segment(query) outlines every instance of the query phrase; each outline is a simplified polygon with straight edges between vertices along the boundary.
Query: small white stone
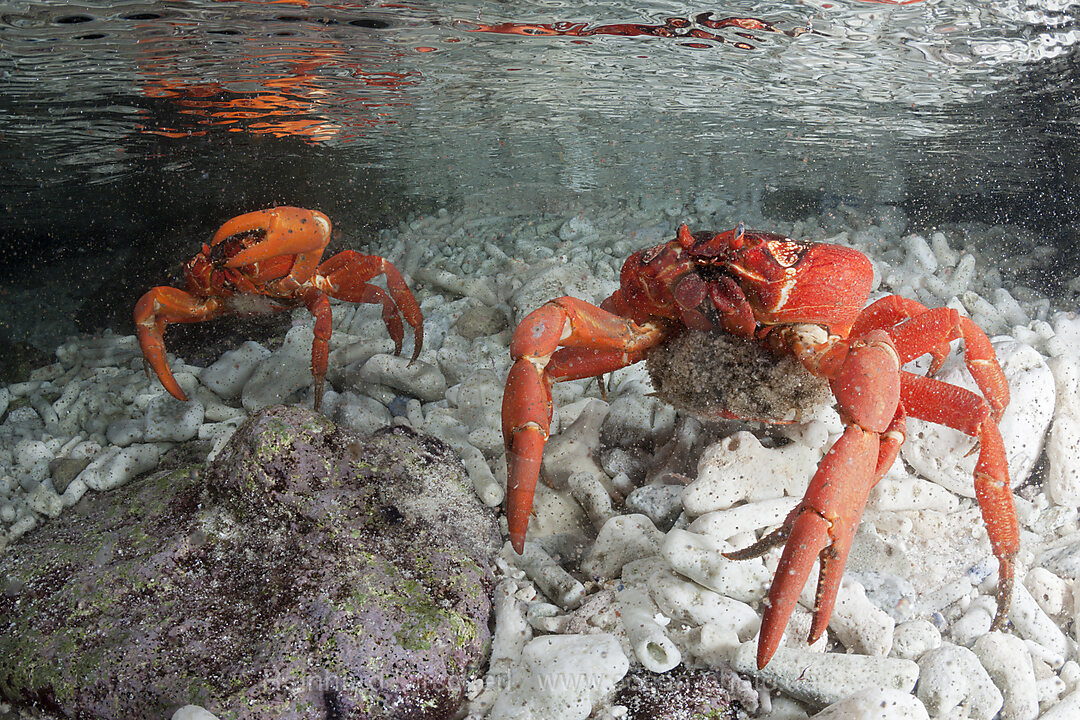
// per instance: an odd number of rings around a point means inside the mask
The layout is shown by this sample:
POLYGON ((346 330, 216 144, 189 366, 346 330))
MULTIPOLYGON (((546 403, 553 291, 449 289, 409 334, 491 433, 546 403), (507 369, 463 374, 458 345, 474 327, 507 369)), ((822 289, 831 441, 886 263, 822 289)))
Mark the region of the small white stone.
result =
POLYGON ((683 497, 684 508, 692 515, 702 515, 708 512, 729 508, 741 501, 754 501, 777 498, 787 495, 802 497, 821 457, 817 451, 795 442, 782 448, 765 449, 755 436, 743 430, 707 448, 699 458, 697 479, 686 488, 683 497))
POLYGON ((916 661, 925 653, 940 646, 942 642, 940 630, 926 619, 915 619, 897 625, 893 634, 893 645, 889 655, 895 657, 916 661))
POLYGON ((740 533, 758 531, 781 523, 801 499, 795 497, 783 497, 742 504, 731 508, 709 512, 695 519, 689 526, 690 531, 713 537, 722 540, 726 540, 740 533))
POLYGON ((199 706, 193 705, 186 705, 175 711, 170 720, 218 720, 217 716, 199 706))
POLYGON ((310 325, 298 325, 289 330, 282 345, 258 363, 241 393, 242 404, 248 412, 254 412, 265 407, 285 402, 295 391, 312 386, 311 355, 314 332, 310 325))
POLYGON ((57 517, 63 509, 64 505, 60 496, 44 484, 36 487, 27 497, 27 503, 30 508, 35 511, 51 518, 57 517))
POLYGON ((70 507, 74 505, 81 499, 88 489, 84 481, 78 478, 74 478, 68 485, 61 497, 63 503, 65 507, 70 507))
POLYGON ((1018 582, 1014 587, 1012 602, 1009 611, 1009 619, 1018 635, 1047 649, 1055 656, 1063 659, 1069 656, 1069 642, 1059 626, 1041 609, 1026 587, 1018 582))
POLYGON ((612 516, 601 528, 596 540, 587 552, 580 569, 589 577, 596 579, 608 579, 617 577, 624 565, 634 560, 657 555, 664 536, 646 516, 638 514, 612 516))
POLYGON ((106 430, 106 437, 111 445, 126 446, 145 440, 145 434, 146 422, 145 417, 123 419, 110 423, 106 430))
POLYGON ((1077 690, 1067 695, 1041 715, 1040 720, 1076 720, 1080 715, 1080 690, 1077 690))
POLYGON ((1039 713, 1039 699, 1031 657, 1023 640, 1017 637, 999 632, 991 632, 977 639, 973 647, 974 652, 1004 697, 999 716, 1000 720, 1035 720, 1039 713))
POLYGON ((624 586, 617 594, 617 600, 619 615, 631 646, 639 662, 650 672, 663 673, 677 666, 682 660, 681 652, 666 634, 656 619, 659 610, 646 591, 640 588, 624 586))
POLYGON ((1063 579, 1043 567, 1032 567, 1024 577, 1024 584, 1044 612, 1051 616, 1056 616, 1065 611, 1065 601, 1069 591, 1067 584, 1063 579))
POLYGON ((386 385, 425 402, 430 402, 443 399, 447 389, 445 379, 437 367, 428 363, 418 360, 410 362, 408 358, 386 354, 381 354, 370 357, 359 370, 358 376, 361 381, 386 385))
POLYGON ((975 720, 991 720, 1004 703, 1001 694, 973 652, 964 647, 951 644, 945 644, 921 656, 918 665, 920 676, 916 693, 932 717, 944 717, 964 702, 969 717, 975 720))
POLYGON ((756 640, 741 644, 732 662, 732 668, 741 673, 753 675, 794 697, 817 707, 823 707, 841 700, 865 688, 892 689, 911 694, 919 677, 919 666, 912 661, 893 658, 872 657, 852 654, 824 653, 811 650, 780 647, 764 669, 758 670, 756 663, 756 640))
POLYGON ((359 395, 350 391, 344 391, 342 397, 334 416, 336 422, 363 433, 371 433, 379 429, 390 425, 391 417, 389 410, 378 401, 364 395, 359 395))
POLYGON ((738 561, 726 559, 721 553, 735 550, 723 541, 681 529, 673 529, 667 533, 661 547, 661 553, 675 571, 719 593, 744 602, 752 602, 764 596, 770 576, 761 558, 738 561))
POLYGON ((980 637, 989 632, 996 610, 996 598, 985 595, 979 595, 970 601, 962 616, 950 625, 949 632, 951 640, 956 644, 969 647, 980 637))
POLYGON ((498 697, 488 716, 489 720, 585 720, 629 669, 629 663, 618 641, 613 635, 601 633, 585 635, 552 635, 535 638, 525 646, 520 661, 511 674, 511 685, 498 697))
POLYGON ((126 448, 112 446, 93 461, 78 475, 76 480, 81 480, 89 488, 100 491, 113 489, 122 485, 137 475, 150 470, 157 466, 161 453, 160 447, 154 443, 132 445, 126 448))
POLYGON ((239 397, 244 387, 250 379, 259 363, 271 355, 270 351, 255 341, 246 341, 236 349, 225 352, 217 361, 200 371, 199 378, 201 383, 220 397, 228 399, 239 397))
POLYGON ((517 567, 521 568, 548 598, 565 609, 578 607, 585 594, 584 586, 567 572, 546 552, 536 542, 526 541, 521 555, 515 554, 508 542, 503 548, 504 557, 508 557, 517 567))
POLYGON ((909 693, 898 690, 882 688, 869 688, 859 691, 838 702, 832 704, 813 716, 815 720, 930 720, 926 709, 920 701, 909 693))
POLYGON ((1058 505, 1073 507, 1080 505, 1080 463, 1075 462, 1080 452, 1080 360, 1073 356, 1059 356, 1051 359, 1048 363, 1055 381, 1057 402, 1055 407, 1053 424, 1046 441, 1047 473, 1045 483, 1051 497, 1058 505))
POLYGON ((837 638, 847 649, 860 654, 879 656, 887 656, 892 647, 895 622, 888 614, 868 600, 864 587, 856 580, 844 578, 837 595, 836 604, 829 622, 829 628, 835 633, 837 638))
POLYGON ((199 401, 181 401, 169 395, 161 395, 151 400, 147 406, 145 416, 145 428, 143 440, 147 442, 183 442, 196 437, 204 419, 204 407, 199 401))
POLYGON ((609 412, 608 403, 594 399, 587 403, 575 421, 561 432, 551 437, 545 446, 542 462, 543 471, 553 487, 566 488, 569 476, 580 471, 605 480, 606 474, 599 464, 600 433, 602 425, 609 412))
POLYGON ((881 511, 899 512, 915 510, 933 510, 944 513, 952 513, 958 509, 959 501, 957 496, 943 487, 930 481, 908 475, 900 478, 890 474, 882 478, 872 490, 866 507, 881 511))
POLYGON ((652 573, 648 581, 651 596, 661 611, 667 616, 693 626, 709 624, 717 631, 722 630, 730 631, 740 642, 749 641, 760 628, 760 619, 756 611, 747 604, 719 594, 702 586, 684 579, 668 569, 652 573))

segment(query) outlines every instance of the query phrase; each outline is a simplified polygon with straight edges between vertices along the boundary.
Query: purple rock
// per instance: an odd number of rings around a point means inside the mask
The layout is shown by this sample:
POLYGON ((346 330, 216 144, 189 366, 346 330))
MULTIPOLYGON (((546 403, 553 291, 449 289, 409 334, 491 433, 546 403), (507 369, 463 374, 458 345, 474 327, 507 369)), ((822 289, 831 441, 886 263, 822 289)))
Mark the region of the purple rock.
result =
POLYGON ((107 494, 88 494, 78 506, 20 540, 0 561, 0 627, 0 697, 70 718, 165 718, 182 704, 198 704, 223 718, 273 720, 335 718, 449 718, 461 707, 467 682, 475 676, 489 646, 491 560, 499 542, 493 515, 475 499, 462 464, 443 442, 399 427, 364 437, 301 408, 277 406, 250 417, 212 465, 153 474, 107 494))

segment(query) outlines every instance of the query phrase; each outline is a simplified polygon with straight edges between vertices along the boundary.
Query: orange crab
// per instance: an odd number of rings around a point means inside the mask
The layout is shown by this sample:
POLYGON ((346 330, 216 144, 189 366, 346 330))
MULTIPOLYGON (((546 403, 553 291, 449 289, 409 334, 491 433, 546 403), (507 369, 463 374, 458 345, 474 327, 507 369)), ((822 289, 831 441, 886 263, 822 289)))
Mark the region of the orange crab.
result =
POLYGON ((184 267, 186 290, 165 286, 151 288, 136 304, 134 314, 137 335, 144 357, 167 391, 179 400, 188 400, 172 374, 166 358, 163 334, 168 323, 204 321, 226 314, 248 315, 306 306, 315 318, 311 367, 314 380, 314 409, 319 411, 327 366, 328 344, 332 331, 329 297, 357 303, 381 303, 382 318, 395 345, 395 354, 400 354, 404 337, 401 317, 414 329, 413 361, 420 353, 423 341, 422 315, 419 306, 397 269, 382 257, 346 250, 319 264, 330 237, 331 223, 322 212, 284 206, 244 214, 227 221, 184 267), (387 291, 367 282, 380 274, 386 277, 387 291))
POLYGON ((787 541, 765 606, 757 653, 759 669, 772 658, 815 560, 821 560, 809 641, 819 638, 829 622, 850 546, 870 490, 892 465, 905 438, 907 415, 949 426, 977 438, 979 451, 974 476, 976 494, 999 567, 995 630, 1005 625, 1012 592, 1013 568, 1019 537, 1003 441, 997 425, 1009 400, 1008 384, 985 332, 951 308, 931 308, 894 294, 865 307, 872 284, 872 263, 855 249, 824 243, 803 243, 775 234, 735 229, 725 232, 691 232, 683 224, 674 240, 632 254, 623 265, 620 288, 599 307, 569 296, 552 300, 527 316, 515 330, 510 349, 514 361, 507 380, 501 413, 508 462, 507 515, 512 545, 521 553, 552 414, 551 386, 555 382, 598 376, 640 361, 654 348, 684 329, 721 331, 761 344, 774 353, 791 355, 812 374, 828 381, 846 429, 824 457, 803 498, 779 528, 746 549, 726 555, 732 559, 752 559, 787 541), (904 363, 928 353, 932 358, 930 376, 941 366, 952 340, 963 339, 966 365, 982 395, 901 369, 904 363))

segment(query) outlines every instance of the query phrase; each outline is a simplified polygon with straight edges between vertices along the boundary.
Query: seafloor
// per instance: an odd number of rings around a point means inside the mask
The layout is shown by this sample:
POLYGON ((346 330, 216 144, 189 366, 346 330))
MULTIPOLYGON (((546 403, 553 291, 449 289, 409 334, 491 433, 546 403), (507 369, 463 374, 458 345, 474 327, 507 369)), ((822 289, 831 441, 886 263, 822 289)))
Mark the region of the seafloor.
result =
MULTIPOLYGON (((783 649, 762 674, 752 664, 760 608, 779 553, 739 564, 722 560, 720 552, 748 545, 792 508, 841 424, 834 408, 818 405, 785 426, 699 421, 658 401, 643 366, 617 371, 603 399, 595 380, 556 385, 556 412, 545 470, 554 487, 539 487, 525 556, 503 551, 496 597, 496 636, 489 674, 471 685, 468 717, 625 718, 612 693, 629 665, 666 673, 678 665, 734 668, 750 681, 731 680, 729 689, 760 717, 801 719, 860 690, 865 702, 896 702, 896 717, 1066 718, 1080 716, 1080 678, 1075 631, 1080 604, 1080 463, 1080 320, 1075 312, 1080 278, 1056 277, 1052 250, 1024 229, 973 223, 914 229, 897 206, 823 206, 795 223, 767 217, 758 204, 703 196, 694 201, 653 199, 510 216, 483 205, 411 218, 353 247, 385 256, 401 269, 425 312, 425 347, 414 367, 386 359, 390 346, 376 308, 335 305, 325 415, 361 430, 399 422, 443 438, 461 454, 482 502, 498 505, 505 476, 500 411, 513 325, 548 299, 568 294, 597 304, 615 289, 621 264, 629 253, 670 238, 681 221, 696 229, 728 229, 738 223, 803 239, 851 245, 873 259, 873 298, 892 292, 969 314, 991 337, 1013 392, 1001 425, 1022 530, 1011 632, 990 634, 997 570, 972 488, 973 440, 939 426, 911 420, 902 456, 871 495, 848 565, 840 602, 827 635, 808 649, 804 641, 810 611, 798 607, 783 649), (555 644, 526 640, 562 636, 587 684, 535 681, 560 670, 555 644)), ((310 403, 310 316, 298 310, 286 335, 256 345, 240 334, 225 361, 197 366, 172 357, 172 368, 193 402, 177 403, 146 373, 133 336, 70 337, 29 379, 0 389, 0 547, 18 553, 18 538, 76 504, 86 492, 104 492, 154 468, 169 448, 196 440, 212 440, 216 450, 250 411, 277 402, 310 403)), ((957 342, 940 378, 972 388, 957 342)), ((861 717, 851 704, 834 717, 861 717)))

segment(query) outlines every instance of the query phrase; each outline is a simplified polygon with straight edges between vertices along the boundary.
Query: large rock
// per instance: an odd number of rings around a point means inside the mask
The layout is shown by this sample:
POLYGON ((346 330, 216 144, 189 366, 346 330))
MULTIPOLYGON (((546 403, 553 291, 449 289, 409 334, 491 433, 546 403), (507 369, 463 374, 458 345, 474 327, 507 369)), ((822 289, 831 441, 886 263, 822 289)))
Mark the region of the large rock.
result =
POLYGON ((303 409, 278 406, 252 416, 208 468, 153 475, 105 495, 91 494, 67 513, 25 537, 0 560, 0 696, 72 718, 164 718, 183 705, 197 704, 226 719, 451 718, 462 703, 465 685, 482 662, 489 643, 490 560, 499 542, 493 516, 475 500, 461 464, 443 442, 398 427, 365 437, 303 409))

